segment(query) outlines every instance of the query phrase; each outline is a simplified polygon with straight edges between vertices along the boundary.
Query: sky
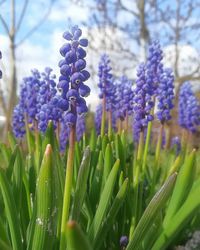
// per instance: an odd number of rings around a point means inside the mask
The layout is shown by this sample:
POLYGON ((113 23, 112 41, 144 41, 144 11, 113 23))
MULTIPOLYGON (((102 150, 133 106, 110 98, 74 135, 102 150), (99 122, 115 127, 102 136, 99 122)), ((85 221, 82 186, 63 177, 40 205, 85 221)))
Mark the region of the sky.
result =
MULTIPOLYGON (((59 49, 64 42, 62 35, 63 32, 73 25, 77 24, 82 28, 83 26, 83 35, 87 36, 88 32, 93 33, 95 38, 94 44, 96 45, 96 53, 93 51, 88 51, 87 57, 88 64, 93 64, 96 69, 98 66, 98 60, 100 55, 103 51, 98 51, 98 42, 102 38, 103 32, 101 32, 91 23, 90 27, 87 30, 82 24, 83 22, 87 23, 91 16, 91 11, 83 6, 79 0, 55 0, 49 16, 36 32, 32 35, 22 44, 18 46, 17 53, 18 82, 25 76, 27 76, 32 68, 37 68, 42 71, 47 66, 52 67, 57 75, 59 75, 58 63, 61 58, 59 53, 59 49)), ((17 35, 16 41, 17 45, 29 31, 43 16, 48 7, 49 0, 38 0, 32 1, 28 1, 27 11, 17 35)), ((3 55, 3 66, 4 75, 9 75, 9 68, 8 39, 1 23, 0 24, 0 49, 3 55)), ((180 48, 182 52, 183 62, 181 66, 183 73, 186 69, 185 65, 188 65, 188 57, 192 54, 199 61, 199 54, 195 48, 187 45, 182 45, 180 48)), ((88 81, 93 93, 87 98, 87 102, 92 105, 92 109, 94 109, 98 101, 98 93, 97 88, 98 78, 93 78, 88 81)), ((135 43, 132 41, 130 42, 123 32, 119 30, 114 30, 114 33, 112 30, 113 41, 118 40, 124 40, 124 43, 128 42, 126 46, 133 46, 133 49, 137 50, 135 43)), ((0 7, 0 13, 9 24, 10 10, 10 0, 4 0, 0 7)), ((163 49, 166 55, 165 60, 166 66, 170 66, 174 59, 170 55, 174 45, 169 45, 163 49)), ((20 13, 23 7, 24 0, 16 0, 16 23, 18 22, 20 13)), ((131 17, 122 13, 116 18, 119 18, 119 22, 131 22, 131 17)), ((131 68, 128 76, 133 79, 135 75, 135 68, 131 68)), ((130 4, 134 5, 134 1, 124 0, 126 7, 130 4)), ((122 63, 123 56, 119 55, 118 63, 122 63)), ((91 5, 93 4, 93 0, 83 0, 91 5)), ((191 63, 191 67, 195 67, 195 65, 191 63)))

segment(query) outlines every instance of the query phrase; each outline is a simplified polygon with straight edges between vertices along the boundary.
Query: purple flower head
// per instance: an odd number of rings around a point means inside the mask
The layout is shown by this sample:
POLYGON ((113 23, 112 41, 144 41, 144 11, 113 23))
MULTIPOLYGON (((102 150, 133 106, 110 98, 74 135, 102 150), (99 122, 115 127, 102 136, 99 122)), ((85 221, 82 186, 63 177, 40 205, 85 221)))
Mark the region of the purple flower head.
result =
POLYGON ((129 240, 128 242, 128 237, 126 236, 121 236, 120 241, 120 247, 125 248, 128 244, 129 240))
POLYGON ((115 102, 116 117, 124 121, 126 114, 131 114, 132 112, 132 105, 133 97, 132 82, 125 76, 123 76, 117 80, 116 83, 116 87, 115 102))
POLYGON ((171 69, 167 68, 166 68, 160 76, 160 82, 157 89, 157 98, 158 102, 157 109, 158 107, 157 116, 158 120, 163 124, 165 122, 171 119, 171 111, 174 106, 173 104, 174 96, 174 77, 171 69))
POLYGON ((163 57, 163 53, 161 49, 159 41, 153 41, 151 45, 149 47, 147 61, 146 65, 147 69, 147 78, 150 83, 151 81, 152 87, 153 92, 154 90, 154 94, 156 94, 157 89, 159 81, 160 81, 160 75, 163 71, 163 66, 162 61, 163 57))
POLYGON ((36 118, 38 111, 38 99, 37 99, 41 84, 41 76, 38 70, 36 69, 35 69, 31 71, 32 75, 29 77, 25 77, 21 85, 21 88, 19 100, 20 107, 22 108, 23 112, 29 119, 30 120, 36 120, 36 118))
POLYGON ((67 141, 68 143, 70 129, 68 125, 62 120, 60 124, 60 137, 59 135, 60 143, 60 148, 61 152, 64 152, 66 149, 67 141))
POLYGON ((134 121, 134 135, 138 134, 146 128, 148 124, 148 122, 153 120, 153 116, 151 114, 151 110, 154 104, 151 99, 152 91, 152 84, 147 81, 146 80, 146 66, 144 63, 140 64, 138 68, 137 73, 136 85, 134 91, 133 103, 134 121))
POLYGON ((54 128, 56 128, 59 121, 60 121, 62 114, 62 110, 59 105, 60 104, 60 100, 62 100, 62 97, 58 96, 57 93, 56 84, 55 80, 56 76, 52 73, 52 69, 48 67, 46 67, 44 72, 41 73, 41 81, 39 91, 37 97, 37 113, 36 117, 38 121, 38 127, 40 131, 45 132, 48 126, 50 120, 51 121, 53 122, 54 128))
POLYGON ((80 141, 83 136, 84 132, 85 134, 86 127, 85 120, 85 116, 83 115, 79 115, 77 116, 76 131, 76 135, 77 141, 80 141))
POLYGON ((90 75, 86 69, 85 71, 86 63, 85 59, 86 54, 85 50, 81 47, 87 47, 88 43, 87 39, 81 38, 83 32, 77 26, 73 26, 71 30, 64 33, 63 37, 68 41, 61 47, 60 52, 64 59, 60 61, 59 66, 61 75, 59 79, 58 87, 61 93, 62 99, 67 102, 62 101, 62 105, 61 106, 64 112, 63 120, 70 126, 75 125, 77 118, 77 114, 82 114, 87 112, 87 108, 86 103, 83 98, 90 94, 90 89, 86 84, 85 86, 85 81, 89 79, 90 75))
POLYGON ((96 107, 95 118, 95 125, 96 131, 98 135, 100 134, 101 126, 102 112, 102 104, 100 104, 96 107))
POLYGON ((176 136, 172 138, 171 143, 171 147, 176 147, 176 155, 178 155, 180 153, 181 149, 181 142, 179 137, 177 136, 176 136))
POLYGON ((185 82, 181 87, 180 89, 179 98, 179 125, 184 128, 188 130, 193 133, 197 132, 198 128, 198 127, 200 124, 200 105, 198 100, 194 94, 192 90, 191 85, 189 82, 185 82))
POLYGON ((99 78, 99 82, 98 86, 100 90, 99 98, 100 96, 101 100, 104 96, 106 100, 106 107, 107 111, 113 109, 114 102, 115 96, 115 91, 113 81, 113 77, 111 73, 112 68, 110 66, 110 60, 108 56, 109 55, 103 54, 100 59, 99 66, 99 70, 98 74, 99 78))
MULTIPOLYGON (((2 79, 2 71, 0 69, 0 79, 2 79)), ((0 50, 0 61, 2 58, 2 54, 0 50)))
POLYGON ((12 127, 14 135, 18 138, 22 138, 25 134, 25 128, 24 113, 22 108, 19 103, 18 106, 17 104, 13 111, 12 122, 12 127))

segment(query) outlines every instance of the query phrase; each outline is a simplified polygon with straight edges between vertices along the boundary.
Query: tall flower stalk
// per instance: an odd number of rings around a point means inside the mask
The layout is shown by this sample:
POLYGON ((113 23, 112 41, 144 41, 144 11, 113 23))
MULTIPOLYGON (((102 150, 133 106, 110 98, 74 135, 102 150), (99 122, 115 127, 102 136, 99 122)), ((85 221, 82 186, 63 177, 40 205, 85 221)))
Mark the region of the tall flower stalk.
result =
POLYGON ((77 26, 73 26, 71 30, 64 33, 63 36, 68 42, 61 47, 60 52, 64 59, 59 62, 61 77, 60 75, 58 86, 61 91, 61 97, 68 102, 65 104, 64 109, 63 121, 68 125, 70 129, 69 134, 69 148, 67 161, 63 204, 61 226, 61 231, 60 250, 66 249, 65 233, 66 227, 66 222, 69 218, 70 202, 71 195, 73 174, 74 154, 76 135, 76 128, 77 116, 87 112, 87 107, 84 98, 90 94, 90 88, 86 85, 84 83, 90 76, 89 72, 85 70, 86 64, 85 58, 86 54, 85 50, 81 47, 87 47, 89 40, 81 38, 83 32, 77 26))
POLYGON ((162 141, 164 129, 164 125, 170 120, 171 120, 171 111, 174 106, 173 102, 174 100, 174 77, 171 69, 167 68, 166 69, 165 68, 160 76, 159 84, 157 90, 157 103, 158 101, 157 109, 158 109, 157 113, 157 117, 161 124, 158 139, 156 150, 155 161, 155 166, 158 166, 159 159, 161 147, 162 145, 162 141))
POLYGON ((99 64, 99 72, 98 74, 99 78, 99 82, 98 86, 100 90, 100 94, 99 95, 100 99, 102 99, 102 111, 101 130, 101 135, 102 137, 105 133, 106 115, 106 111, 108 111, 109 115, 108 114, 109 119, 108 124, 108 130, 109 135, 111 134, 112 126, 112 107, 113 103, 112 102, 114 97, 113 94, 113 89, 114 85, 113 84, 111 71, 112 69, 110 66, 110 60, 108 56, 109 55, 103 54, 101 57, 99 64))

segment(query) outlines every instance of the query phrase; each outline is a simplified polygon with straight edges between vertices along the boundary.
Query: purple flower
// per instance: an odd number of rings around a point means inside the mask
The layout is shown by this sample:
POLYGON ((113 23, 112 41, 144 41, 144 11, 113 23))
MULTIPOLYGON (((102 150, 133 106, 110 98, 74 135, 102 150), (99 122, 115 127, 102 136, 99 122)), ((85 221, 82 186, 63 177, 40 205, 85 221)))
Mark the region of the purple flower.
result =
POLYGON ((12 122, 12 127, 14 135, 18 138, 22 138, 25 134, 25 128, 24 113, 22 108, 19 103, 18 106, 17 104, 13 111, 12 122))
POLYGON ((198 128, 198 127, 200 124, 200 105, 198 100, 194 94, 192 90, 191 85, 189 82, 185 82, 181 87, 180 89, 179 98, 179 125, 184 128, 188 130, 193 133, 197 132, 198 128))
POLYGON ((163 53, 161 49, 159 41, 153 41, 151 45, 149 47, 147 61, 146 65, 147 69, 147 79, 152 85, 152 89, 156 95, 157 88, 160 80, 160 74, 162 74, 163 70, 163 66, 162 61, 163 57, 163 53))
POLYGON ((148 122, 153 120, 153 116, 151 114, 151 110, 154 104, 151 99, 152 93, 152 84, 147 81, 146 80, 146 65, 143 63, 139 65, 137 72, 136 86, 134 90, 133 106, 134 118, 134 134, 137 135, 147 127, 148 123, 148 122))
POLYGON ((125 247, 127 246, 129 241, 128 242, 128 237, 126 236, 121 236, 120 241, 120 247, 124 248, 125 247))
POLYGON ((64 59, 60 61, 59 66, 61 75, 59 79, 58 87, 61 92, 61 97, 66 101, 64 104, 63 100, 61 106, 64 112, 63 116, 63 120, 70 126, 76 125, 77 118, 77 114, 81 115, 82 114, 88 111, 86 103, 83 97, 89 96, 90 92, 90 88, 84 83, 90 76, 89 72, 85 70, 86 65, 86 61, 84 59, 86 55, 85 50, 81 47, 87 47, 88 43, 87 39, 81 39, 82 31, 77 26, 73 26, 71 30, 64 33, 63 36, 68 42, 61 47, 60 52, 64 59))
POLYGON ((79 115, 77 116, 76 131, 76 135, 77 141, 80 141, 83 136, 84 132, 85 134, 86 127, 85 120, 85 116, 83 115, 79 115))
POLYGON ((96 132, 99 136, 101 128, 102 113, 102 104, 100 104, 96 107, 95 118, 95 124, 96 132))
POLYGON ((103 54, 100 59, 99 66, 99 70, 98 74, 99 78, 99 82, 98 86, 100 90, 100 92, 99 96, 102 100, 103 97, 105 97, 106 103, 106 110, 112 110, 114 105, 115 91, 113 81, 113 77, 111 73, 112 68, 110 66, 110 60, 108 56, 109 55, 103 54))
POLYGON ((163 124, 165 122, 171 119, 171 109, 175 106, 173 105, 174 95, 174 77, 171 69, 167 68, 168 69, 164 69, 162 74, 160 76, 160 81, 157 90, 157 98, 158 102, 157 107, 158 108, 157 115, 158 120, 163 124))
POLYGON ((180 153, 181 149, 181 142, 179 137, 177 136, 176 136, 172 138, 171 143, 171 147, 176 147, 176 155, 178 155, 180 153))
POLYGON ((122 120, 124 120, 126 115, 129 114, 133 113, 132 112, 133 106, 132 108, 133 101, 133 97, 132 82, 125 76, 123 76, 116 81, 115 106, 116 117, 122 120))
POLYGON ((59 137, 60 141, 60 148, 61 152, 64 152, 66 149, 67 141, 68 143, 70 129, 68 125, 62 120, 60 124, 60 133, 59 137))

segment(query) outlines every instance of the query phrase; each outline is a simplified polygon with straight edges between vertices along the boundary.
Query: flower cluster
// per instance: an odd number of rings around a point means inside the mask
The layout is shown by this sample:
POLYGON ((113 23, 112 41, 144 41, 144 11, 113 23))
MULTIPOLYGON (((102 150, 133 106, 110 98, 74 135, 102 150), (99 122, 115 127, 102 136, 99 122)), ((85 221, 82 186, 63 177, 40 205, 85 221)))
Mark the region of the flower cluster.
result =
POLYGON ((181 87, 180 89, 179 100, 179 125, 184 128, 188 130, 193 133, 197 132, 198 127, 200 124, 200 106, 199 102, 194 94, 192 90, 191 85, 189 82, 185 82, 181 87))
POLYGON ((80 115, 79 114, 77 118, 76 129, 76 135, 77 141, 80 141, 84 134, 86 129, 85 118, 85 116, 80 115))
POLYGON ((152 84, 147 81, 146 80, 146 66, 144 63, 140 64, 137 70, 137 73, 136 86, 134 90, 133 104, 134 120, 134 131, 135 135, 142 131, 147 127, 148 123, 148 122, 153 120, 153 116, 151 114, 151 110, 153 106, 152 98, 152 84))
POLYGON ((124 120, 126 115, 130 115, 132 112, 132 106, 133 96, 132 83, 126 76, 122 76, 116 83, 116 92, 115 97, 116 95, 115 101, 115 105, 116 115, 118 119, 124 120))
POLYGON ((96 132, 99 136, 100 133, 101 127, 102 111, 102 104, 100 104, 96 107, 95 118, 95 124, 96 132))
POLYGON ((180 153, 181 149, 181 142, 179 137, 177 136, 176 136, 172 138, 171 143, 171 147, 176 147, 176 155, 178 155, 180 153))
POLYGON ((174 95, 174 77, 171 69, 167 68, 163 70, 163 72, 160 77, 160 82, 157 89, 157 98, 158 102, 157 109, 158 107, 157 115, 158 119, 162 124, 167 121, 171 119, 171 113, 170 115, 171 109, 175 106, 173 105, 174 95))
POLYGON ((100 94, 99 95, 100 99, 105 98, 106 102, 106 110, 112 111, 114 107, 115 97, 115 89, 113 81, 113 76, 111 73, 112 68, 111 68, 110 64, 110 60, 108 56, 109 55, 103 54, 100 59, 99 66, 99 70, 98 74, 99 78, 99 82, 98 86, 100 90, 100 94))
POLYGON ((71 30, 64 33, 63 36, 68 42, 63 45, 60 49, 60 53, 64 58, 59 63, 60 71, 61 75, 59 78, 58 88, 61 90, 61 96, 65 101, 65 105, 63 105, 63 110, 65 113, 63 118, 66 123, 70 126, 75 125, 77 118, 77 114, 80 115, 87 112, 88 109, 85 101, 83 97, 87 97, 90 93, 90 88, 83 83, 89 79, 90 75, 88 71, 85 70, 86 64, 85 58, 87 54, 83 48, 88 46, 88 40, 81 38, 83 32, 77 26, 73 26, 71 30))
MULTIPOLYGON (((2 79, 2 71, 0 69, 0 79, 2 79)), ((0 61, 2 58, 2 54, 0 50, 0 61)))
POLYGON ((154 94, 156 94, 158 85, 160 81, 160 74, 162 74, 163 70, 163 63, 162 65, 163 54, 159 41, 153 41, 149 48, 148 52, 147 63, 146 62, 147 69, 147 79, 152 85, 153 91, 154 89, 154 94))
POLYGON ((51 74, 52 70, 52 69, 47 67, 46 69, 45 67, 45 72, 41 73, 41 77, 42 79, 40 85, 40 87, 37 98, 37 115, 38 127, 40 131, 45 132, 47 128, 48 124, 50 120, 53 122, 54 128, 56 128, 57 124, 61 118, 62 114, 62 110, 61 110, 59 105, 61 100, 62 101, 60 96, 56 96, 57 92, 55 78, 57 77, 53 74, 51 74))
POLYGON ((12 124, 13 132, 17 138, 23 138, 23 137, 25 133, 25 126, 24 113, 23 109, 20 105, 19 103, 18 106, 17 104, 13 111, 13 115, 12 124))
POLYGON ((19 101, 19 103, 14 109, 13 114, 12 125, 15 136, 21 138, 25 133, 25 128, 24 130, 25 122, 25 121, 33 126, 33 124, 36 119, 38 109, 37 108, 37 97, 39 90, 41 82, 40 81, 41 76, 38 70, 35 69, 31 71, 32 75, 23 79, 21 86, 19 101))

